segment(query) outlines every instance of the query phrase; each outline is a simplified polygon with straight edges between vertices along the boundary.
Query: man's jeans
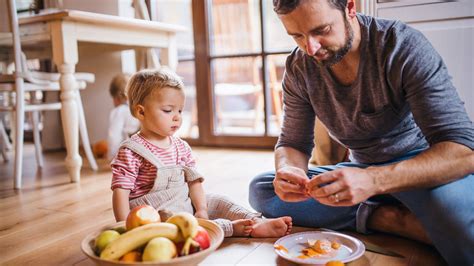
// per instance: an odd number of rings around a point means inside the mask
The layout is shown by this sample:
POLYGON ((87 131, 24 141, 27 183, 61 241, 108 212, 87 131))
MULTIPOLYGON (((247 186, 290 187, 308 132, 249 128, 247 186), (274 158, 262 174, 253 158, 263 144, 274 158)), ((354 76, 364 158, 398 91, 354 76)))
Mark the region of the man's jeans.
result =
MULTIPOLYGON (((437 249, 450 265, 474 265, 474 173, 461 179, 444 185, 429 189, 418 189, 391 194, 392 197, 373 197, 379 202, 393 202, 393 196, 411 210, 422 223, 428 235, 437 249)), ((275 194, 272 182, 275 176, 275 171, 260 174, 251 181, 249 195, 249 202, 253 208, 267 217, 292 216, 294 225, 309 227, 323 227, 336 230, 343 229, 352 229, 363 233, 367 232, 366 226, 367 218, 379 203, 373 201, 371 197, 369 201, 350 207, 335 207, 323 205, 312 199, 296 203, 284 202, 275 194)), ((334 166, 329 166, 310 168, 307 174, 309 178, 321 173, 343 167, 357 167, 364 168, 371 165, 352 163, 341 163, 334 166)), ((421 150, 411 152, 397 159, 383 164, 389 164, 408 159, 418 154, 421 150)))

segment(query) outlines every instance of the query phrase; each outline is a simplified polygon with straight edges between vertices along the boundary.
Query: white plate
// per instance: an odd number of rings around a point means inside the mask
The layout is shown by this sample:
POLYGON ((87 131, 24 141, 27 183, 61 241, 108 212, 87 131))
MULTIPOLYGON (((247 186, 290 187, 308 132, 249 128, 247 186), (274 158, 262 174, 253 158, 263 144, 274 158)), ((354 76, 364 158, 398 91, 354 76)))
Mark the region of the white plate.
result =
POLYGON ((275 242, 275 245, 280 245, 286 248, 288 252, 282 250, 274 249, 279 256, 287 260, 300 264, 304 264, 323 265, 327 262, 333 260, 338 260, 345 263, 355 260, 364 254, 365 250, 364 244, 359 240, 353 237, 341 233, 321 231, 311 231, 307 232, 304 232, 287 235, 279 239, 275 242), (326 239, 330 241, 335 241, 341 244, 341 246, 334 257, 328 258, 314 258, 302 259, 296 257, 300 256, 303 249, 308 247, 307 240, 311 240, 326 239))

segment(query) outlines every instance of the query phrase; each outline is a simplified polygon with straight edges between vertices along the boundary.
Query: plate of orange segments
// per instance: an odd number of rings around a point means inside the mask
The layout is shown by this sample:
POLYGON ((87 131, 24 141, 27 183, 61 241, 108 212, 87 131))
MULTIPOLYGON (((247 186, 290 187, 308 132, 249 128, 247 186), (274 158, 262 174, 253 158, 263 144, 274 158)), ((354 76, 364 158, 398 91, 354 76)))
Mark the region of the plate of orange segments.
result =
POLYGON ((365 251, 365 246, 361 241, 351 236, 336 232, 316 231, 310 231, 308 232, 303 232, 287 235, 277 240, 274 244, 274 250, 279 256, 287 260, 300 264, 323 265, 331 261, 338 261, 345 263, 355 260, 363 255, 365 251))

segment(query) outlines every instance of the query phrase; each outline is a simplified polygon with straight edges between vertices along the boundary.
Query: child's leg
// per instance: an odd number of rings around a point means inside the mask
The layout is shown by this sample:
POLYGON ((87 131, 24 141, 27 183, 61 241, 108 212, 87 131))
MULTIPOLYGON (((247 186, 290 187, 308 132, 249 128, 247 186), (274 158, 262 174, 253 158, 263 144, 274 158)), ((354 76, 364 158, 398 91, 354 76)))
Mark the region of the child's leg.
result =
POLYGON ((289 233, 292 227, 292 218, 288 216, 271 219, 262 219, 260 213, 251 212, 251 211, 235 203, 227 197, 215 194, 206 194, 207 200, 209 218, 214 219, 223 220, 222 218, 232 221, 234 231, 233 236, 248 236, 247 232, 248 226, 252 226, 252 232, 249 234, 254 237, 278 237, 283 236, 289 233))
POLYGON ((224 231, 224 237, 237 236, 249 236, 255 222, 251 219, 261 217, 260 213, 255 213, 235 203, 229 198, 225 196, 214 194, 206 194, 206 198, 208 207, 208 212, 209 218, 218 224, 224 231))
POLYGON ((234 202, 229 198, 225 196, 216 194, 206 194, 207 203, 209 219, 213 219, 224 218, 232 221, 240 219, 252 219, 256 218, 261 217, 260 213, 253 212, 239 205, 234 202))

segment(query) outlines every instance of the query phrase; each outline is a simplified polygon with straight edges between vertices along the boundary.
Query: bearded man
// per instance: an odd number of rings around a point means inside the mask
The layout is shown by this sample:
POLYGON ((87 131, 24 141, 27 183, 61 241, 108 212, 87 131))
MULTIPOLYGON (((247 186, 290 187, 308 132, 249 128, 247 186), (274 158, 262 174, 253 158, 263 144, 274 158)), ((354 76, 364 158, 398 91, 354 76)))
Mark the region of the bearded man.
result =
POLYGON ((275 171, 264 173, 254 178, 250 185, 250 204, 266 217, 292 216, 294 225, 340 229, 352 229, 362 233, 374 230, 393 233, 433 244, 450 265, 472 265, 474 261, 474 207, 474 178, 473 169, 474 127, 453 85, 447 69, 440 56, 420 32, 401 22, 375 18, 356 13, 354 0, 273 0, 274 8, 289 35, 293 37, 298 47, 288 56, 283 82, 284 98, 284 120, 280 137, 275 149, 275 171), (307 168, 313 145, 313 133, 315 116, 323 123, 331 136, 350 150, 350 162, 325 167, 307 168))

